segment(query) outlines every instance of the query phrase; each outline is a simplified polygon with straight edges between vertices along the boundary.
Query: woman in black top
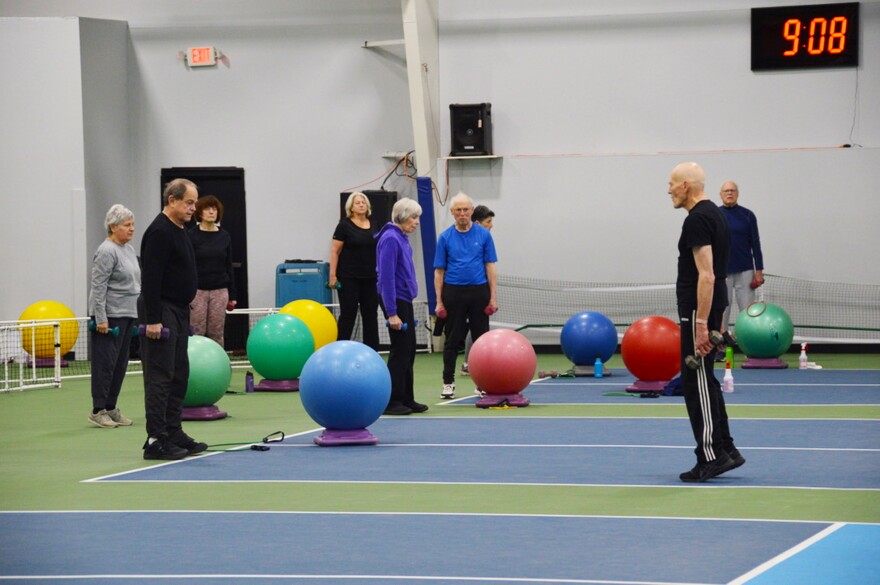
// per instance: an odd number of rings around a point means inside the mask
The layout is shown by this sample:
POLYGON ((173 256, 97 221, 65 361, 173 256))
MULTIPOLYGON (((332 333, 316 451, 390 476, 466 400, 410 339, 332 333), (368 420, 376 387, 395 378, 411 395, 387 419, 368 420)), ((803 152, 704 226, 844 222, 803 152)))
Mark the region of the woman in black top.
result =
POLYGON ((220 228, 219 224, 223 216, 223 205, 215 196, 209 195, 197 199, 195 217, 199 223, 188 231, 195 254, 198 279, 198 288, 195 299, 191 303, 191 323, 197 335, 204 335, 214 340, 223 347, 226 310, 234 308, 236 303, 232 263, 231 238, 228 232, 220 228))
POLYGON ((339 282, 338 296, 340 307, 340 315, 338 321, 338 340, 347 340, 351 337, 359 307, 362 319, 363 331, 363 343, 377 351, 379 346, 378 324, 377 319, 378 301, 376 267, 376 241, 373 237, 378 229, 370 220, 371 206, 367 196, 360 192, 354 192, 348 198, 345 205, 346 217, 338 223, 331 242, 329 285, 332 289, 339 282))

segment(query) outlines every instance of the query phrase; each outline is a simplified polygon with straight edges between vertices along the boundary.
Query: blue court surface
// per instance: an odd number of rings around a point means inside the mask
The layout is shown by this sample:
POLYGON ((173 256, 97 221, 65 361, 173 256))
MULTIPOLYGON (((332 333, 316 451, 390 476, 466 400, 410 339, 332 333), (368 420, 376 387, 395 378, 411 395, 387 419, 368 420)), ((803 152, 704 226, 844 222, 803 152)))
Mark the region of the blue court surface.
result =
MULTIPOLYGON (((661 486, 682 486, 677 474, 694 465, 693 440, 687 419, 492 417, 480 418, 382 418, 369 428, 380 440, 379 446, 318 447, 311 441, 317 431, 287 438, 266 453, 247 450, 214 454, 111 476, 98 481, 372 482, 661 486)), ((731 429, 748 465, 697 487, 782 487, 880 490, 880 420, 829 420, 735 419, 731 429)))
POLYGON ((332 584, 582 583, 634 585, 795 584, 852 585, 878 583, 880 526, 777 521, 459 514, 354 514, 251 512, 109 512, 21 513, 0 513, 0 532, 5 552, 0 558, 0 581, 25 583, 246 584, 287 582, 332 584))
MULTIPOLYGON (((733 373, 735 382, 735 392, 724 394, 725 402, 732 405, 748 404, 761 405, 880 405, 880 370, 751 370, 735 369, 733 373)), ((534 381, 521 393, 534 404, 658 404, 662 403, 681 404, 684 400, 679 396, 662 396, 656 399, 643 399, 626 396, 606 396, 605 393, 621 393, 636 380, 627 370, 613 369, 610 376, 598 379, 590 377, 565 378, 545 378, 534 381)), ((476 397, 467 396, 443 404, 471 405, 476 401, 476 397)), ((720 380, 724 372, 723 368, 715 368, 715 375, 720 380)))

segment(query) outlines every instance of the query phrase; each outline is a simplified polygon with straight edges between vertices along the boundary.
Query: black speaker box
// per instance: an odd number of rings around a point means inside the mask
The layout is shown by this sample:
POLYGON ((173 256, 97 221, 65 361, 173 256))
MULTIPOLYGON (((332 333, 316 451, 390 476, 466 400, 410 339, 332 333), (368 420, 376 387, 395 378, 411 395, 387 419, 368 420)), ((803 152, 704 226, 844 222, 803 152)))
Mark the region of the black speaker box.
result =
MULTIPOLYGON (((395 191, 373 190, 362 191, 367 197, 370 203, 371 211, 370 219, 374 226, 380 228, 386 223, 391 221, 391 214, 393 206, 398 201, 398 193, 395 191)), ((352 192, 342 192, 340 195, 340 219, 346 218, 345 207, 345 203, 352 192)))
POLYGON ((493 155, 492 139, 491 103, 481 103, 479 104, 450 104, 451 136, 451 151, 450 156, 487 155, 493 155))

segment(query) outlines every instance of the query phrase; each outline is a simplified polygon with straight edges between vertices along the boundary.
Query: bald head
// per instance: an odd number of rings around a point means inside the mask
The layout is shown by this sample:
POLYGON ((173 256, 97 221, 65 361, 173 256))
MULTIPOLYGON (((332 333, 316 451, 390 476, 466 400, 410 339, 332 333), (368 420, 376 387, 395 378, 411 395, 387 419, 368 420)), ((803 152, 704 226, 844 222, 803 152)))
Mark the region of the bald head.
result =
POLYGON ((683 207, 689 211, 699 200, 706 199, 704 192, 705 180, 705 174, 701 166, 693 162, 688 162, 677 165, 670 174, 668 193, 671 197, 674 207, 679 208, 683 207))
POLYGON ((672 170, 672 177, 677 178, 681 181, 685 181, 703 192, 705 185, 705 173, 701 166, 694 162, 686 162, 678 165, 672 170))

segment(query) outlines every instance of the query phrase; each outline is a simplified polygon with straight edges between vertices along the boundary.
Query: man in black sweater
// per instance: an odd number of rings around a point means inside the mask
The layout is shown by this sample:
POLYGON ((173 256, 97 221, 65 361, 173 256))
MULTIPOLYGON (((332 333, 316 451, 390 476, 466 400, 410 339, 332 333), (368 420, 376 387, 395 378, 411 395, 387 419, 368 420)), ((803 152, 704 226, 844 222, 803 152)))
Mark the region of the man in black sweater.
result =
POLYGON ((145 231, 141 242, 142 284, 138 307, 140 322, 146 324, 146 331, 140 345, 145 393, 146 428, 148 437, 144 447, 144 460, 175 460, 206 450, 207 444, 196 441, 184 433, 181 421, 189 374, 188 348, 190 303, 194 297, 198 286, 194 251, 183 226, 193 215, 198 194, 196 185, 185 179, 175 179, 167 184, 163 193, 164 208, 145 231))

